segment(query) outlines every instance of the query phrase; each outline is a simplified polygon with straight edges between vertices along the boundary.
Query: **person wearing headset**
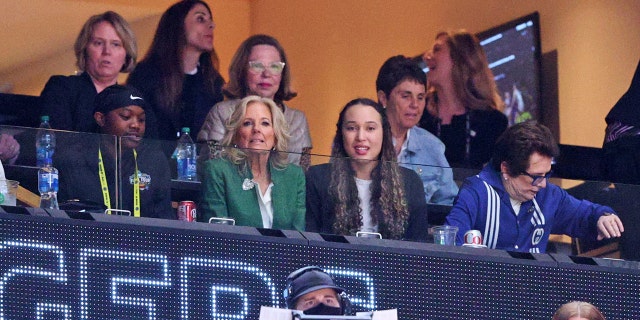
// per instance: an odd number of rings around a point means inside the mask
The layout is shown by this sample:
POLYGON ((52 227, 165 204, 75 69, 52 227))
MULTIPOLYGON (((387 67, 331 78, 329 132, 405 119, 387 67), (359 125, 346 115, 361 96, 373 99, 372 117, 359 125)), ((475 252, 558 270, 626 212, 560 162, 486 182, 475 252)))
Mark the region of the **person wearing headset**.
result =
POLYGON ((343 288, 337 286, 331 276, 322 269, 316 266, 308 266, 299 269, 291 273, 287 278, 287 287, 284 292, 284 296, 288 309, 303 311, 306 315, 348 315, 351 309, 349 300, 345 293, 343 288))

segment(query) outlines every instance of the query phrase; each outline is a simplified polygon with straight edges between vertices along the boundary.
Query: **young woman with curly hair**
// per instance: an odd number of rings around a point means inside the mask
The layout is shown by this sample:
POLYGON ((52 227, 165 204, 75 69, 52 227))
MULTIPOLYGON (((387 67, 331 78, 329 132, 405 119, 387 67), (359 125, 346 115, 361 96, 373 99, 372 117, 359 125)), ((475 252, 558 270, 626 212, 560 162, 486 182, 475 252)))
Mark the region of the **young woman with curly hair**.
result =
POLYGON ((390 126, 383 109, 375 102, 369 99, 355 99, 346 104, 340 114, 333 143, 330 163, 310 167, 307 176, 307 231, 345 235, 354 235, 359 231, 380 233, 384 239, 426 240, 427 231, 427 220, 426 203, 421 181, 415 172, 398 166, 391 138, 390 126))

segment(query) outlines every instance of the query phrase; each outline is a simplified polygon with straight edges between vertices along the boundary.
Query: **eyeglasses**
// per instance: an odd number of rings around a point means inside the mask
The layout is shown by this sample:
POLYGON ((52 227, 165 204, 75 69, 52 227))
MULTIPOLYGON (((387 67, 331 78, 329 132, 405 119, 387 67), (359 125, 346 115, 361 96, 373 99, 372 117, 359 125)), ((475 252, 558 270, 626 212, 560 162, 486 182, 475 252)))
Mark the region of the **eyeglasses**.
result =
POLYGON ((285 63, 283 62, 272 62, 266 66, 260 61, 249 61, 249 71, 255 74, 262 74, 267 68, 269 72, 274 75, 280 75, 285 67, 285 63))
POLYGON ((536 186, 540 184, 543 180, 547 180, 551 177, 553 172, 551 171, 550 171, 544 175, 540 176, 536 175, 532 175, 526 172, 522 172, 521 175, 525 175, 531 178, 532 178, 531 186, 536 186))

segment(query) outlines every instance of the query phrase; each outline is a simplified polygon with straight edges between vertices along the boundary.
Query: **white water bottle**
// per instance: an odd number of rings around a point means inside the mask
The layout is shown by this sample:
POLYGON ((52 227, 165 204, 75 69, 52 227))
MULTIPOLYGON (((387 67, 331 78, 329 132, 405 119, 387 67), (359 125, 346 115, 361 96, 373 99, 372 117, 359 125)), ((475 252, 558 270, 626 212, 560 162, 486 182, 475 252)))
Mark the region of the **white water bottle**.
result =
POLYGON ((49 123, 49 116, 45 115, 41 117, 41 123, 37 131, 36 138, 36 153, 37 167, 41 168, 46 166, 47 162, 52 163, 52 157, 55 150, 56 142, 56 138, 54 133, 49 123))
POLYGON ((175 152, 177 163, 177 168, 178 180, 193 181, 197 181, 196 172, 196 160, 197 156, 196 151, 196 146, 189 134, 190 130, 187 126, 181 129, 181 135, 179 138, 175 152))

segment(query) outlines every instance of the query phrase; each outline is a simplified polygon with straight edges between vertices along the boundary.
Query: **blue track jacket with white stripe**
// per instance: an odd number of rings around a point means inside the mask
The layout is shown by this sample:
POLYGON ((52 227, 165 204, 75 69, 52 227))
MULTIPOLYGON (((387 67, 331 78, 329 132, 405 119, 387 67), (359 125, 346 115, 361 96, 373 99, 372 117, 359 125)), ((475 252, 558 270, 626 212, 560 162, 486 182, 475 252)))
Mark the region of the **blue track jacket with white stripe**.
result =
POLYGON ((550 234, 564 234, 574 237, 595 239, 597 235, 597 221, 604 213, 614 213, 613 209, 584 200, 578 200, 556 185, 547 182, 546 188, 540 189, 534 199, 521 204, 520 212, 517 216, 512 208, 508 194, 504 188, 499 173, 488 165, 477 175, 467 178, 459 192, 452 209, 446 219, 446 224, 459 227, 455 244, 462 245, 464 233, 469 230, 479 230, 483 236, 483 244, 490 248, 524 252, 541 253, 545 252, 548 240, 550 234))

